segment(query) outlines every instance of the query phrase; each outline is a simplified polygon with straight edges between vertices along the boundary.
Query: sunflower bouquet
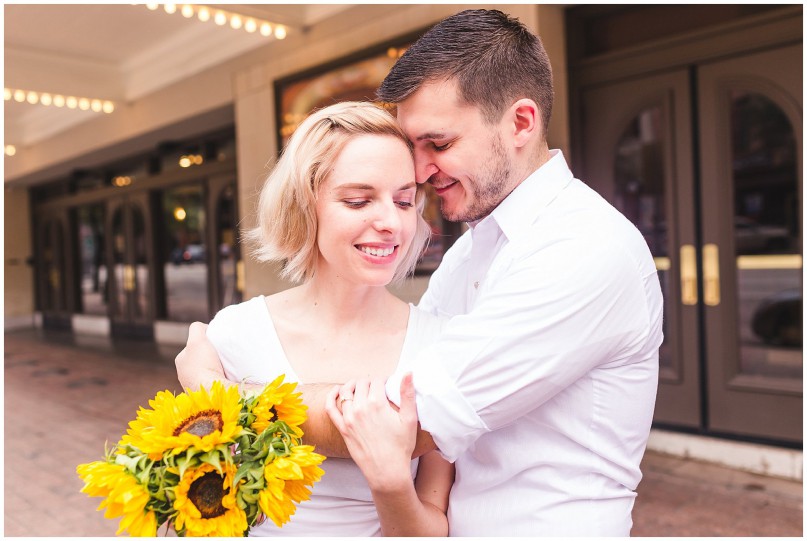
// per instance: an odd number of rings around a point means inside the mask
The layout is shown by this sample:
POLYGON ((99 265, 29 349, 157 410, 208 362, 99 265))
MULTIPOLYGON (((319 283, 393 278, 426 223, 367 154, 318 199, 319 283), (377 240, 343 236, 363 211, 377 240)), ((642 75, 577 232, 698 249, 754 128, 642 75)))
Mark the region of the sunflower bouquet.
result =
POLYGON ((302 425, 306 418, 304 404, 293 383, 283 383, 282 375, 257 394, 242 395, 237 387, 214 383, 210 390, 189 391, 175 395, 168 391, 159 392, 149 403, 150 409, 141 407, 119 443, 105 452, 105 459, 77 466, 77 472, 85 484, 81 492, 104 498, 98 509, 105 509, 105 518, 122 517, 117 533, 127 532, 135 536, 153 536, 164 523, 180 536, 246 536, 252 527, 269 517, 279 528, 295 513, 296 504, 309 499, 312 485, 321 478, 323 471, 319 466, 325 457, 315 453, 312 446, 301 445, 302 425))

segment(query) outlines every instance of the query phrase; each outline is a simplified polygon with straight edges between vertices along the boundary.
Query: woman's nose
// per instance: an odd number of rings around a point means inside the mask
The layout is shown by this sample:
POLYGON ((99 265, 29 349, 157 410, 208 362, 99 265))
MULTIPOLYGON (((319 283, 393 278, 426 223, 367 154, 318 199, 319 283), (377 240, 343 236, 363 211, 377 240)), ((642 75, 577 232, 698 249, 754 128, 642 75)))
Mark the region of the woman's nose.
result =
POLYGON ((376 213, 373 219, 373 226, 380 231, 396 232, 400 229, 401 223, 401 219, 398 210, 394 201, 391 201, 386 204, 376 206, 376 213))

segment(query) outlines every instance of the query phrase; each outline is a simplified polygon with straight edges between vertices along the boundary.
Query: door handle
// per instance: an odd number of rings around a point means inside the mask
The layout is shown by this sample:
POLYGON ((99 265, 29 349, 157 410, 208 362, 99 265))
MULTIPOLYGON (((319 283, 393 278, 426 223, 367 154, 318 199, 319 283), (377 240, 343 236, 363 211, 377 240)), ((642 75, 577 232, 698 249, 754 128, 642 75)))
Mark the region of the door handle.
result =
POLYGON ((61 280, 60 271, 53 267, 50 271, 48 278, 51 285, 54 290, 60 290, 61 280))
POLYGON ((697 273, 696 252, 694 246, 688 244, 680 246, 680 269, 681 291, 681 302, 685 305, 696 305, 698 301, 698 293, 697 284, 698 278, 697 273))
POLYGON ((135 271, 133 265, 124 265, 124 291, 135 291, 135 271))
POLYGON ((707 306, 716 306, 720 304, 720 287, 719 264, 719 252, 717 244, 705 244, 702 251, 703 256, 704 292, 704 301, 707 306))
POLYGON ((243 293, 244 289, 245 282, 244 269, 244 264, 243 260, 238 260, 236 266, 236 291, 243 293))

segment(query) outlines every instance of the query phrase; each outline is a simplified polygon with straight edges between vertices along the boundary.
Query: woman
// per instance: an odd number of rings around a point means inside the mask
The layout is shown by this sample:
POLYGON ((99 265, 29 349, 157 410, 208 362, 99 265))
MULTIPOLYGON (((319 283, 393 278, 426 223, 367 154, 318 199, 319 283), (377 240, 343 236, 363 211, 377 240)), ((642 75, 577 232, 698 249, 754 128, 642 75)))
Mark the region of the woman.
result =
MULTIPOLYGON (((283 373, 288 381, 303 383, 351 381, 341 396, 351 393, 357 400, 383 396, 382 380, 414 358, 418 350, 435 340, 442 322, 397 298, 385 286, 403 278, 412 270, 429 237, 429 229, 421 214, 424 195, 416 185, 411 147, 392 116, 370 103, 347 102, 330 106, 311 115, 297 129, 259 196, 258 225, 246 235, 257 247, 255 254, 260 261, 284 261, 283 276, 302 284, 267 297, 261 296, 222 310, 210 324, 206 333, 218 352, 228 380, 264 383, 283 373)), ((445 536, 448 532, 446 512, 454 468, 434 452, 410 461, 415 435, 413 427, 382 427, 373 422, 385 412, 378 407, 361 415, 362 422, 341 423, 350 451, 358 461, 330 458, 322 465, 326 475, 314 487, 311 499, 299 505, 294 517, 280 530, 270 522, 252 529, 251 535, 324 535, 357 536, 386 535, 445 536), (383 468, 377 467, 393 450, 395 457, 383 468)), ((353 406, 340 402, 335 417, 353 406)))

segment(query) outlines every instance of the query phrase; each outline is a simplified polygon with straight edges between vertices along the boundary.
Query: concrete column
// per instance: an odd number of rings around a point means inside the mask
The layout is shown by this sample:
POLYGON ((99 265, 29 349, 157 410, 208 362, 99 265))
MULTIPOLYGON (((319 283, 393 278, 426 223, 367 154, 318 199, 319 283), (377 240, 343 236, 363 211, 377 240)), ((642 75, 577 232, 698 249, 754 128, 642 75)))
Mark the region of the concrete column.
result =
MULTIPOLYGON (((256 209, 259 193, 268 174, 276 162, 278 146, 276 132, 274 91, 272 78, 262 66, 256 66, 251 69, 236 74, 234 103, 235 109, 238 176, 239 221, 241 232, 256 225, 256 209)), ((249 252, 252 247, 242 241, 242 259, 244 263, 244 300, 260 294, 271 294, 287 288, 292 284, 279 277, 280 264, 262 264, 253 259, 249 252)))
POLYGON ((5 187, 4 196, 4 329, 31 327, 34 323, 34 277, 33 268, 27 263, 32 254, 32 238, 30 209, 28 191, 22 187, 13 188, 5 187))
POLYGON ((554 148, 562 150, 568 163, 571 163, 570 132, 570 118, 568 92, 568 74, 566 50, 566 31, 564 15, 565 5, 548 5, 540 4, 534 7, 535 20, 529 28, 540 36, 543 44, 549 56, 553 71, 554 99, 553 111, 547 136, 550 148, 554 148))

